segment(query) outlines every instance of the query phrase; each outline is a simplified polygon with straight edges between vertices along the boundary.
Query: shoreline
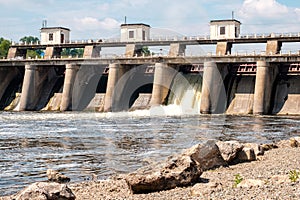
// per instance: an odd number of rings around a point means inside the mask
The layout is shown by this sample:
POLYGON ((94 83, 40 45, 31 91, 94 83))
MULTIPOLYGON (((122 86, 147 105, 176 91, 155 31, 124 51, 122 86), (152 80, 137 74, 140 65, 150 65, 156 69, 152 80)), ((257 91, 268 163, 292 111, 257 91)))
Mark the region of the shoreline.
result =
MULTIPOLYGON (((69 183, 68 186, 72 191, 77 199, 128 199, 132 200, 145 199, 209 199, 293 199, 300 199, 300 183, 298 178, 295 182, 290 181, 289 174, 291 171, 300 170, 300 150, 299 146, 293 148, 290 140, 284 140, 277 143, 278 148, 271 149, 265 152, 264 155, 258 156, 255 161, 245 162, 218 168, 211 170, 204 171, 200 178, 199 182, 193 185, 185 187, 177 187, 173 189, 145 194, 132 194, 125 180, 122 175, 107 180, 87 181, 76 183, 69 183), (237 175, 242 179, 241 183, 237 184, 237 175)), ((0 197, 1 200, 13 199, 11 195, 10 197, 0 197)))

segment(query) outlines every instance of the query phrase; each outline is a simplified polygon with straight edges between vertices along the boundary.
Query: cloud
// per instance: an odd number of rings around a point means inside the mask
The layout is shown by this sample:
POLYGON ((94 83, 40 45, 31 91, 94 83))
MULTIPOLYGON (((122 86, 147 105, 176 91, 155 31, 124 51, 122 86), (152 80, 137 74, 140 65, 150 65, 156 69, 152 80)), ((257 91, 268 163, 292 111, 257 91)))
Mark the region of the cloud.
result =
POLYGON ((102 20, 96 19, 98 18, 90 17, 86 17, 79 19, 75 19, 75 23, 77 24, 81 31, 82 30, 93 30, 98 29, 111 30, 117 28, 119 28, 120 24, 118 21, 112 18, 106 18, 102 20))
POLYGON ((275 19, 279 17, 288 13, 289 11, 288 7, 279 3, 275 0, 245 0, 240 11, 240 15, 244 17, 245 18, 256 18, 260 17, 264 18, 275 19))

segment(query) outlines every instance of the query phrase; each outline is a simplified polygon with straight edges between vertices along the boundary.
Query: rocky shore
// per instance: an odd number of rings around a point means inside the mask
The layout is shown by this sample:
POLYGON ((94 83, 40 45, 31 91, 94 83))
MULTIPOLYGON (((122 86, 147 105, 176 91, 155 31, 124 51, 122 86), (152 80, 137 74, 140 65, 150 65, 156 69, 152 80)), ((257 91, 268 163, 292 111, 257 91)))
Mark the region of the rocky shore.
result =
POLYGON ((209 141, 205 143, 193 146, 185 151, 180 155, 170 158, 166 162, 146 167, 129 174, 113 177, 109 180, 95 181, 91 181, 79 183, 65 183, 61 181, 64 176, 60 176, 52 171, 48 171, 48 178, 55 182, 36 183, 33 188, 42 191, 41 194, 27 191, 27 197, 22 195, 26 189, 15 195, 0 198, 1 200, 16 199, 32 199, 45 199, 126 199, 130 200, 175 199, 244 199, 300 199, 300 138, 291 138, 291 140, 281 141, 275 144, 241 144, 235 141, 223 142, 209 141), (52 194, 45 194, 52 189, 52 194), (51 186, 46 186, 46 184, 51 184, 51 186), (35 194, 37 198, 33 198, 35 194))

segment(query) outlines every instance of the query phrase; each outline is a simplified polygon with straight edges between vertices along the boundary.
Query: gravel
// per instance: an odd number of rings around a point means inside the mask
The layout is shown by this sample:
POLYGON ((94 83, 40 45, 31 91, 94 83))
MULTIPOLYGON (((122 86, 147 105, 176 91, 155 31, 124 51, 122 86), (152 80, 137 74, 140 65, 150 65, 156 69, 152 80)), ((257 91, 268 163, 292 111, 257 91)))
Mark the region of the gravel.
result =
MULTIPOLYGON (((130 190, 122 176, 116 177, 108 180, 94 181, 90 181, 78 183, 71 183, 68 185, 72 190, 75 195, 77 200, 98 200, 119 200, 123 199, 130 200, 159 200, 164 199, 171 200, 184 199, 189 200, 193 199, 232 200, 264 199, 267 200, 296 200, 300 199, 300 178, 293 182, 289 179, 289 172, 295 170, 300 172, 300 148, 293 148, 288 145, 281 145, 280 148, 270 150, 265 152, 264 156, 259 156, 256 161, 238 164, 206 171, 202 174, 199 183, 192 186, 147 194, 131 194, 130 190), (243 183, 238 184, 236 174, 243 183), (257 181, 257 185, 252 183, 257 181), (250 183, 246 182, 251 179, 250 183)), ((0 198, 0 200, 9 199, 8 197, 0 198)))
POLYGON ((259 157, 256 161, 234 165, 227 167, 222 167, 204 172, 201 176, 200 182, 193 186, 146 194, 131 194, 126 182, 122 179, 114 179, 102 181, 93 181, 69 185, 77 198, 75 199, 108 199, 145 200, 178 199, 205 199, 236 200, 259 199, 277 200, 300 199, 300 187, 299 178, 296 182, 292 182, 289 178, 289 172, 293 170, 300 170, 300 148, 285 147, 280 148, 267 151, 264 155, 259 157), (258 186, 252 185, 241 187, 239 185, 235 186, 237 173, 245 181, 249 179, 253 179, 264 183, 258 186))

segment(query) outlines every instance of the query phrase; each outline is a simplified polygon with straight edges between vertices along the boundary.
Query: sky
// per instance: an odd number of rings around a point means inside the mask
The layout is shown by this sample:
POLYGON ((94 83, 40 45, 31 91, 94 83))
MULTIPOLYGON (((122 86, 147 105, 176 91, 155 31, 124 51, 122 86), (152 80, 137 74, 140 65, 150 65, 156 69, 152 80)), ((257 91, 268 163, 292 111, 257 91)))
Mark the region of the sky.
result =
POLYGON ((296 0, 186 0, 90 0, 0 0, 0 37, 17 42, 21 38, 25 36, 34 36, 39 38, 43 20, 47 20, 47 27, 65 27, 71 29, 71 40, 93 39, 104 38, 117 38, 120 34, 120 24, 125 23, 125 15, 128 23, 145 23, 150 25, 157 34, 173 34, 189 36, 200 36, 209 35, 209 24, 210 20, 221 19, 231 19, 234 11, 234 18, 242 22, 241 33, 244 35, 254 33, 277 33, 300 32, 300 1, 296 0))

